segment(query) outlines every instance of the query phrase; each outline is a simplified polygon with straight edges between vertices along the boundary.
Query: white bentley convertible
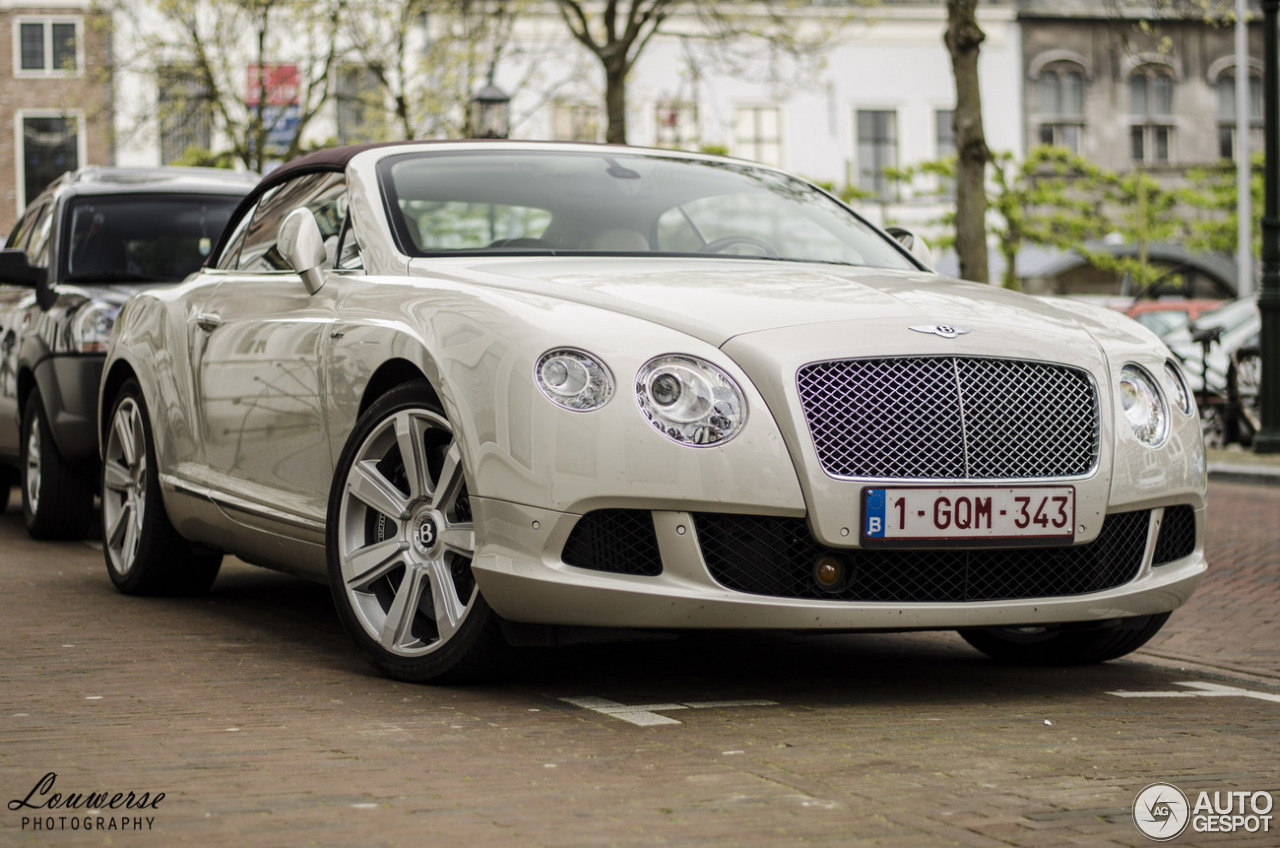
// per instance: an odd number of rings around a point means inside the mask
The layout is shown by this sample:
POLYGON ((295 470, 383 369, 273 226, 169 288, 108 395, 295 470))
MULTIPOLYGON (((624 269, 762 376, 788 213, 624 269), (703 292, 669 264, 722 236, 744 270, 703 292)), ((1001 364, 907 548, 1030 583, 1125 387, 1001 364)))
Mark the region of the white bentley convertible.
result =
POLYGON ((387 675, 416 682, 470 679, 498 669, 512 645, 553 642, 587 628, 851 630, 957 629, 976 648, 1004 662, 1073 663, 1109 660, 1140 647, 1188 597, 1204 573, 1205 464, 1197 414, 1180 368, 1150 332, 1113 311, 1051 302, 935 275, 898 243, 821 190, 776 170, 724 158, 622 147, 515 142, 440 142, 341 148, 310 155, 270 173, 239 208, 206 267, 179 287, 136 295, 120 315, 103 377, 100 409, 105 554, 112 581, 125 593, 202 592, 213 582, 223 554, 328 582, 342 623, 367 658, 387 675))

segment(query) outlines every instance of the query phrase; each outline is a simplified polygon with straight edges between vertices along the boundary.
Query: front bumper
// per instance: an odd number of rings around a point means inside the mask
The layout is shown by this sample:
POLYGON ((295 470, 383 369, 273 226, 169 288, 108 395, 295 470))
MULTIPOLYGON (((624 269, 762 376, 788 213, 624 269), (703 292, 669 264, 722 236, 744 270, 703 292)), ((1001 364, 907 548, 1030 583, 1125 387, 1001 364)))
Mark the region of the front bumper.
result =
POLYGON ((1195 538, 1177 558, 1155 565, 1165 507, 1151 508, 1145 520, 1145 539, 1140 539, 1132 574, 1117 586, 1078 594, 993 600, 891 601, 839 600, 772 596, 731 590, 713 577, 691 513, 676 511, 654 511, 652 517, 661 570, 651 575, 609 573, 566 564, 560 556, 580 516, 535 508, 494 499, 472 498, 477 521, 485 532, 472 565, 487 602, 503 617, 518 622, 606 627, 694 629, 701 628, 816 630, 902 630, 1016 626, 1068 622, 1087 622, 1167 612, 1187 601, 1208 568, 1203 553, 1204 509, 1182 506, 1194 515, 1195 538))
POLYGON ((34 368, 35 382, 40 391, 46 415, 57 449, 69 463, 79 466, 94 466, 98 461, 98 435, 96 424, 98 393, 106 354, 49 355, 34 368))

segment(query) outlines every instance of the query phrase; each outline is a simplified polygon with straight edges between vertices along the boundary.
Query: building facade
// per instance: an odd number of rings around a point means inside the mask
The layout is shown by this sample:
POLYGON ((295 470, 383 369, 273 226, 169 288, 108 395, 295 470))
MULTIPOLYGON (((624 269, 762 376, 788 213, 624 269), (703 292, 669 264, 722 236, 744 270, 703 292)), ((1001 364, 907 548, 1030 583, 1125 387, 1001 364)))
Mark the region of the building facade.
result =
POLYGON ((93 11, 93 4, 85 0, 46 0, 35 4, 0 0, 0 74, 5 78, 0 90, 0 179, 0 239, 5 238, 28 201, 63 172, 90 164, 110 164, 113 157, 111 142, 113 96, 107 59, 111 35, 108 18, 93 11))
MULTIPOLYGON (((1028 147, 1044 143, 1063 145, 1105 169, 1122 173, 1136 167, 1175 175, 1190 167, 1234 158, 1236 141, 1236 67, 1233 26, 1229 21, 1213 22, 1201 17, 1147 20, 1122 16, 1099 0, 1022 0, 1018 17, 1023 43, 1025 142, 1028 147)), ((1257 13, 1249 27, 1247 81, 1249 87, 1250 151, 1262 150, 1262 78, 1263 30, 1257 13)))

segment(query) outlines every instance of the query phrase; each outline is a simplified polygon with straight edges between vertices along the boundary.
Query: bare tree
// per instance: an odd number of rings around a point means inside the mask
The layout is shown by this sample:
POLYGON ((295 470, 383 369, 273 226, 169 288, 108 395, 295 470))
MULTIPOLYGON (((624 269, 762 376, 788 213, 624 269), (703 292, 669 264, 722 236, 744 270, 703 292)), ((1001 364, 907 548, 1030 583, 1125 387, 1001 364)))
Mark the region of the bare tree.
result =
POLYGON ((986 143, 983 122, 978 67, 980 48, 985 36, 976 19, 977 0, 947 0, 948 24, 944 39, 951 60, 956 92, 956 104, 953 118, 957 152, 955 191, 956 195, 955 242, 961 278, 981 282, 989 282, 989 264, 986 227, 987 197, 985 182, 987 165, 992 159, 986 143))
MULTIPOLYGON (((571 35, 599 61, 605 81, 606 142, 627 143, 627 77, 653 38, 671 29, 677 15, 686 16, 695 23, 680 34, 723 46, 750 42, 761 46, 770 58, 811 59, 821 54, 824 47, 832 42, 852 14, 847 8, 811 7, 807 12, 811 19, 806 27, 793 11, 796 4, 790 0, 764 0, 750 4, 726 3, 708 0, 554 0, 571 35)), ((850 7, 863 4, 864 0, 851 0, 850 7)))
POLYGON ((150 114, 137 117, 153 124, 185 118, 193 109, 206 110, 215 128, 229 139, 231 156, 251 170, 262 171, 270 161, 293 158, 302 150, 304 131, 330 99, 334 67, 342 52, 338 36, 348 0, 152 0, 118 0, 112 10, 118 23, 126 24, 117 39, 117 67, 161 81, 179 78, 191 83, 180 97, 168 102, 162 90, 150 114))
POLYGON ((388 138, 404 139, 460 135, 466 130, 466 104, 482 80, 490 79, 501 56, 518 50, 512 44, 512 30, 526 3, 520 0, 349 0, 350 12, 344 32, 358 58, 378 85, 366 94, 374 106, 390 102, 394 122, 381 133, 388 138))

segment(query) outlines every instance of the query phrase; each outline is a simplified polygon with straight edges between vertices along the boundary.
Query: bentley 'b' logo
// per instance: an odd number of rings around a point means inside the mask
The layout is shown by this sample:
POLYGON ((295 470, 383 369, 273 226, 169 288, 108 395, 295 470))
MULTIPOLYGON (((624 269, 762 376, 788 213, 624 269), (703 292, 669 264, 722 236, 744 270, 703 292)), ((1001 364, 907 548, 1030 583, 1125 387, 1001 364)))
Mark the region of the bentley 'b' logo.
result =
POLYGON ((434 520, 429 516, 424 516, 417 529, 417 540, 419 545, 425 549, 429 549, 435 544, 437 532, 437 528, 434 520))
POLYGON ((971 333, 971 328, 939 324, 937 325, 916 325, 909 328, 914 331, 927 334, 933 334, 948 339, 953 339, 960 335, 971 333))

